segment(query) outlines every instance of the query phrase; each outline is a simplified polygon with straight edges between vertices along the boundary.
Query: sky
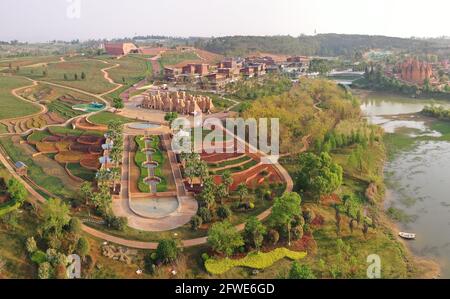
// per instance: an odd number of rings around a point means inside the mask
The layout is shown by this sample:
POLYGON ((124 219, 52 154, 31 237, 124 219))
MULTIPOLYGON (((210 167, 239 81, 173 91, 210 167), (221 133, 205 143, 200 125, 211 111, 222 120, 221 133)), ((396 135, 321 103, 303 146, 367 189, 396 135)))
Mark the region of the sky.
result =
POLYGON ((63 40, 131 37, 136 35, 199 36, 204 37, 234 35, 288 35, 297 36, 301 34, 333 33, 381 35, 404 37, 429 37, 450 36, 450 1, 446 0, 277 0, 0 0, 0 40, 6 41, 15 40, 33 42, 41 42, 53 40, 63 40))

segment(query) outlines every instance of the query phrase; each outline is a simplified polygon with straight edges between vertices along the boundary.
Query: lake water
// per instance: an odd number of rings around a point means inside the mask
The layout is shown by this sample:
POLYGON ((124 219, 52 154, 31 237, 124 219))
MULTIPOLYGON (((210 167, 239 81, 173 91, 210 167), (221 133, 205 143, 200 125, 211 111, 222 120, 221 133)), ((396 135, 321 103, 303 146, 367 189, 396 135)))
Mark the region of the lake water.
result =
MULTIPOLYGON (((428 127, 426 122, 418 120, 392 120, 387 117, 390 115, 407 114, 421 111, 424 106, 430 102, 426 100, 405 99, 387 96, 382 97, 378 96, 371 98, 369 95, 369 99, 363 101, 362 108, 370 122, 378 124, 385 128, 386 132, 395 132, 396 129, 406 127, 412 129, 415 133, 410 135, 410 139, 419 136, 429 136, 426 140, 416 141, 414 147, 396 154, 385 166, 385 180, 387 188, 385 207, 388 208, 392 206, 405 212, 412 220, 407 223, 398 223, 399 227, 404 231, 417 233, 417 240, 407 242, 412 251, 418 255, 433 258, 438 261, 442 268, 442 277, 450 278, 450 157, 450 142, 440 141, 432 137, 441 137, 440 133, 432 130, 428 127)), ((448 102, 435 102, 450 107, 448 102)))

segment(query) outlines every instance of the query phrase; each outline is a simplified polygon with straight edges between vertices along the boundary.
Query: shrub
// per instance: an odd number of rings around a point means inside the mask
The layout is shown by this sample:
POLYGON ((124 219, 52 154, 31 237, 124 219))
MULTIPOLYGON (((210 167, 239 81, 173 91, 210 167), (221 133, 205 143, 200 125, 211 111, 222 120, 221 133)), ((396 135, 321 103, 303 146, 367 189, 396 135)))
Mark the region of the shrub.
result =
POLYGON ((38 270, 38 275, 39 279, 49 279, 52 277, 53 273, 53 269, 49 262, 44 262, 40 264, 38 270))
POLYGON ((305 223, 310 224, 314 220, 315 216, 313 211, 307 208, 306 207, 303 211, 303 216, 305 223))
POLYGON ((89 242, 85 237, 81 237, 78 241, 76 252, 79 256, 83 258, 90 253, 90 246, 89 242))
POLYGON ((207 253, 203 253, 201 256, 203 261, 205 262, 210 259, 209 255, 207 253))
POLYGON ((248 206, 249 209, 254 209, 255 208, 255 204, 252 202, 250 202, 248 206))
POLYGON ((45 253, 39 250, 37 250, 31 255, 31 259, 34 263, 41 264, 47 262, 47 257, 45 253))
POLYGON ((179 250, 175 241, 176 240, 170 239, 162 239, 158 244, 158 246, 156 250, 156 254, 157 260, 158 260, 164 263, 169 263, 174 261, 178 258, 179 250))
POLYGON ((204 224, 205 223, 210 223, 212 220, 212 215, 210 210, 205 207, 203 207, 199 209, 198 214, 201 218, 204 224))
POLYGON ((201 217, 197 215, 195 215, 191 218, 190 223, 190 225, 192 230, 197 231, 201 225, 202 225, 203 221, 201 217))
POLYGON ((220 206, 219 208, 218 206, 217 213, 216 211, 218 217, 222 220, 228 219, 232 214, 231 210, 226 206, 220 206))
POLYGON ((152 257, 152 256, 154 253, 154 252, 152 253, 147 253, 144 257, 144 267, 145 271, 151 274, 153 274, 155 270, 155 267, 154 260, 152 257))
POLYGON ((68 227, 69 232, 73 233, 74 234, 80 234, 81 232, 81 222, 78 218, 72 217, 70 221, 68 227))
POLYGON ((276 262, 286 257, 292 260, 298 260, 303 258, 308 254, 305 252, 300 252, 292 251, 288 249, 284 248, 278 248, 268 253, 258 252, 253 252, 249 254, 245 257, 241 259, 231 259, 227 258, 221 259, 210 259, 205 262, 205 268, 209 273, 217 275, 222 274, 235 267, 247 267, 255 269, 264 269, 271 266, 276 262))
POLYGON ((126 217, 107 216, 105 218, 105 224, 109 227, 119 231, 124 231, 128 223, 128 221, 126 217))
POLYGON ((269 230, 267 237, 270 244, 275 245, 278 243, 280 237, 278 231, 277 231, 273 229, 269 230))
POLYGON ((297 262, 294 262, 290 270, 289 275, 289 279, 314 279, 316 278, 314 274, 310 268, 306 265, 301 265, 297 262))
POLYGON ((298 240, 302 238, 304 233, 303 230, 304 229, 300 226, 296 226, 291 229, 291 236, 293 240, 298 240))
POLYGON ((28 252, 28 253, 32 254, 37 251, 37 245, 35 240, 34 237, 29 237, 26 241, 26 248, 28 252))

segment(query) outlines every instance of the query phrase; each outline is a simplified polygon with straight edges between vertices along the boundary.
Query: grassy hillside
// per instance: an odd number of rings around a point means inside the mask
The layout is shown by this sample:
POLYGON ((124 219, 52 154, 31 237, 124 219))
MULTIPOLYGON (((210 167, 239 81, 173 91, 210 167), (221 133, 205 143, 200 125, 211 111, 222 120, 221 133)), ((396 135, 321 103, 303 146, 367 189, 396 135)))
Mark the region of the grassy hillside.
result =
POLYGON ((16 97, 11 94, 11 90, 24 86, 30 85, 32 83, 24 78, 6 77, 0 76, 0 119, 4 119, 18 117, 36 113, 40 111, 40 108, 37 106, 22 100, 16 97))

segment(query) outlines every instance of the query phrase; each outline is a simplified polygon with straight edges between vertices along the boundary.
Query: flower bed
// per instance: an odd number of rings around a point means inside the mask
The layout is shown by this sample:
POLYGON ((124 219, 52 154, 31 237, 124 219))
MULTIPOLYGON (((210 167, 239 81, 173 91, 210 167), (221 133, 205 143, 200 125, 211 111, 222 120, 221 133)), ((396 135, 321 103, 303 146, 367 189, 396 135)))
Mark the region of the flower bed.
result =
POLYGON ((286 248, 278 248, 268 253, 258 252, 250 253, 245 257, 241 259, 234 259, 226 258, 217 260, 212 258, 207 260, 205 263, 205 268, 209 273, 217 275, 222 274, 226 272, 235 267, 247 267, 255 269, 264 269, 271 266, 276 262, 286 257, 292 260, 298 260, 303 258, 308 254, 305 252, 300 252, 292 251, 286 248))
POLYGON ((55 160, 60 163, 79 163, 81 159, 83 159, 85 155, 85 153, 78 152, 72 151, 64 151, 59 153, 55 156, 55 160))

